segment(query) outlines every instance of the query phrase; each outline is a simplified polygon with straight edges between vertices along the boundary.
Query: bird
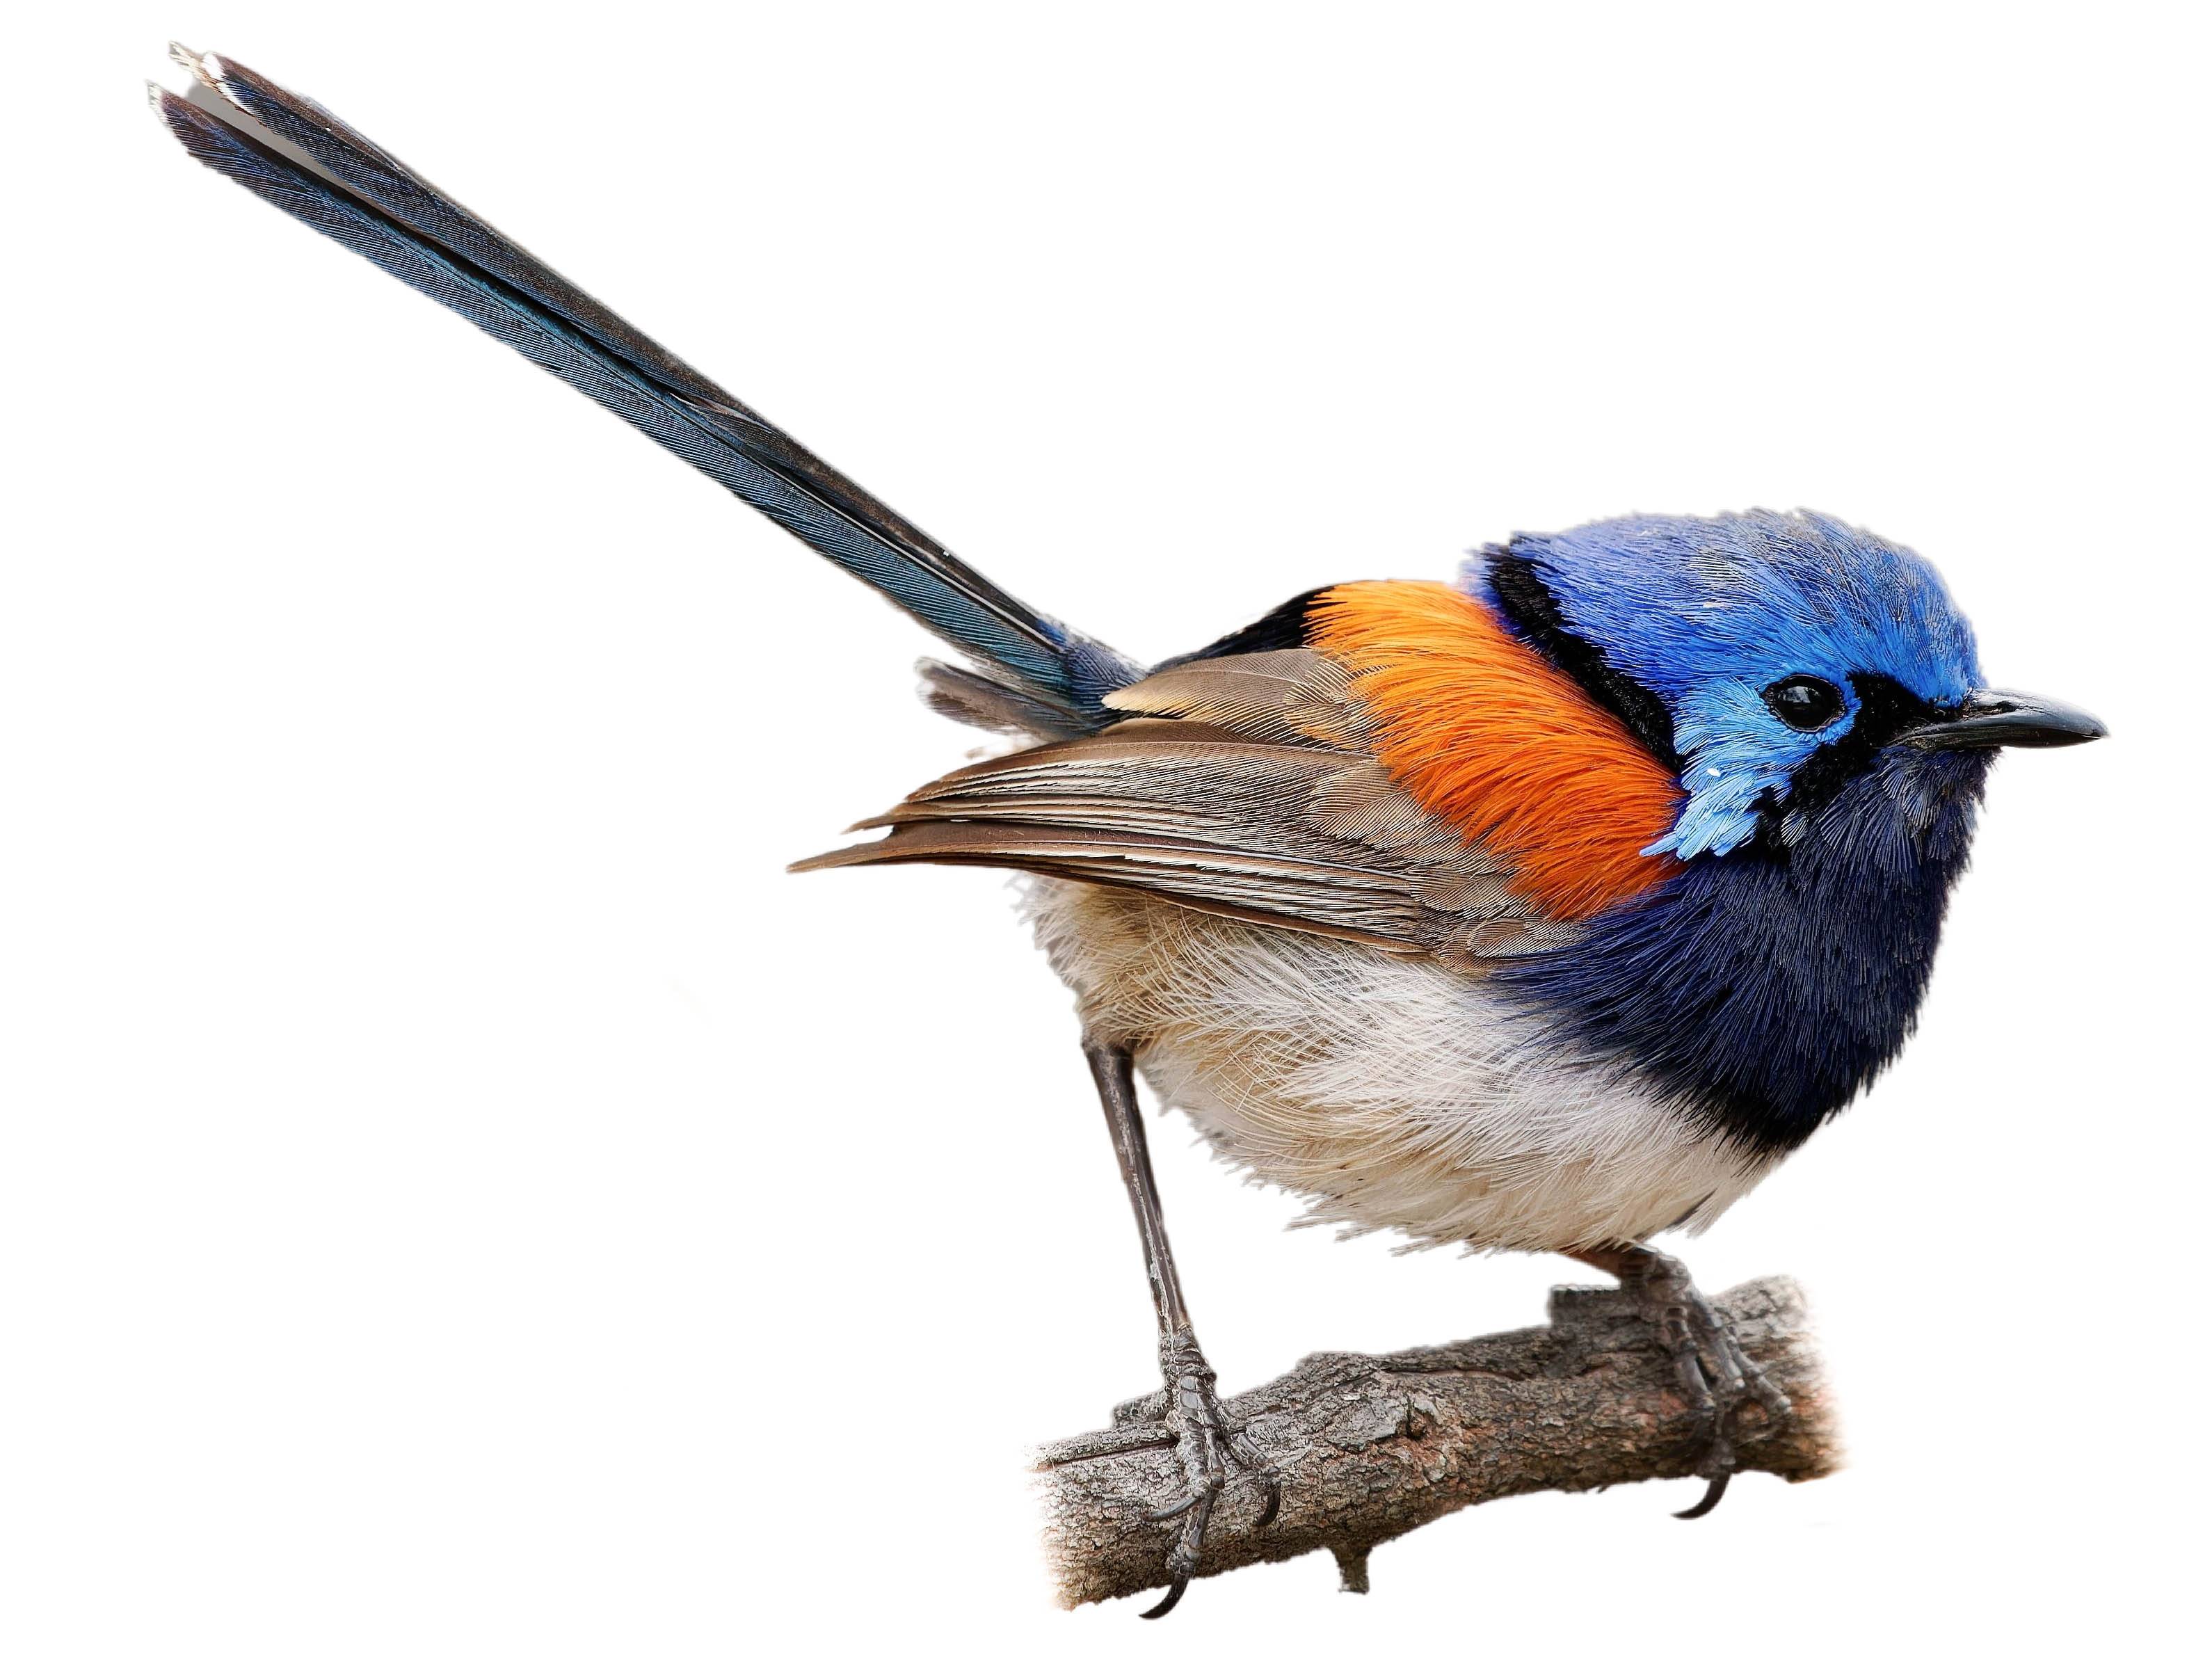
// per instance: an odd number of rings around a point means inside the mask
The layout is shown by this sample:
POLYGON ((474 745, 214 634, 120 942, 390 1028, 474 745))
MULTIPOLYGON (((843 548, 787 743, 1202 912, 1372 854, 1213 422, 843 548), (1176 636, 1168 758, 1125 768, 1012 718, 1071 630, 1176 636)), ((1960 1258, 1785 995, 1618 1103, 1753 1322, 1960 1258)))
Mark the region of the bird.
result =
POLYGON ((1219 1155, 1346 1230, 1485 1251, 1556 1252, 1614 1275, 1646 1316, 1703 1430, 1701 1516, 1721 1500, 1745 1440, 1782 1422, 1790 1407, 1658 1237, 1705 1229, 1869 1086, 1912 1033, 1996 752, 2100 738, 2104 725, 2066 704, 1987 686, 1972 629, 1933 564, 1901 545, 1814 512, 1624 516, 1486 544, 1449 580, 1352 580, 1299 594, 1212 644, 1146 665, 1022 602, 329 112, 229 58, 171 47, 193 82, 183 96, 149 84, 156 114, 192 156, 477 325, 643 432, 905 611, 962 659, 921 665, 929 705, 1002 738, 999 750, 927 784, 854 830, 882 832, 793 866, 811 870, 928 862, 1017 872, 1036 938, 1077 1003, 1078 1032, 1138 1227, 1156 1315, 1162 1389, 1142 1407, 1174 1437, 1184 1495, 1165 1509, 1164 1615, 1200 1571, 1208 1521, 1231 1486, 1249 1483, 1267 1523, 1284 1480, 1223 1409, 1171 1250, 1136 1090, 1139 1077, 1219 1155))

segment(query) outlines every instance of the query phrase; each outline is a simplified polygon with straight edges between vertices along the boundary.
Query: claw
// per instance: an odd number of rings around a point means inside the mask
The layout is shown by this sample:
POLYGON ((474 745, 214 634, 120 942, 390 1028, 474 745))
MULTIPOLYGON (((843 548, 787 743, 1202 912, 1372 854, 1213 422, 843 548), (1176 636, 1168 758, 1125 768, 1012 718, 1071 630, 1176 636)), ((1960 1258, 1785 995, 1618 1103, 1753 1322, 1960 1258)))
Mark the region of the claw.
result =
POLYGON ((1176 1606, 1188 1589, 1189 1581, 1187 1577, 1176 1578, 1164 1596, 1160 1601, 1140 1615, 1144 1620, 1155 1620, 1164 1617, 1176 1606))
POLYGON ((1198 1569, 1204 1534, 1220 1488, 1217 1481, 1201 1486, 1184 1507, 1190 1511, 1176 1542, 1167 1556, 1166 1565, 1170 1583, 1169 1593, 1159 1603, 1141 1616, 1149 1619, 1163 1617, 1176 1605, 1198 1569))
POLYGON ((1689 1508, 1674 1513, 1674 1519, 1694 1520, 1709 1514, 1719 1504, 1729 1485, 1733 1473, 1724 1473, 1709 1479, 1706 1491, 1698 1501, 1689 1508))
POLYGON ((1272 1523, 1279 1514, 1281 1494, 1280 1481, 1270 1473, 1264 1477, 1266 1483, 1266 1495, 1262 1510, 1255 1523, 1257 1527, 1264 1527, 1272 1523))
POLYGON ((1172 1506, 1147 1513, 1146 1518, 1148 1522, 1158 1522, 1174 1519, 1190 1511, 1208 1494, 1201 1488, 1172 1506))
POLYGON ((1264 1492, 1262 1510, 1254 1523, 1257 1528, 1272 1524, 1279 1513, 1281 1497, 1281 1481, 1279 1473, 1261 1455, 1247 1436, 1240 1431, 1229 1443, 1230 1455, 1242 1470, 1261 1483, 1264 1492))

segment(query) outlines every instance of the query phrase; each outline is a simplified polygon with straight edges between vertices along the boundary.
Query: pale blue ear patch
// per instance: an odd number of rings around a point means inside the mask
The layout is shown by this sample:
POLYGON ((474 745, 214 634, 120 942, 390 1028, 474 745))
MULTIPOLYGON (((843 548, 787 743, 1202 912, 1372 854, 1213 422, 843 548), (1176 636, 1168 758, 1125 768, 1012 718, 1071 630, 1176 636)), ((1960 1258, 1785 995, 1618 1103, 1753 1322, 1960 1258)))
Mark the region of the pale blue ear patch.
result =
POLYGON ((1765 796, 1783 797, 1797 767, 1828 741, 1850 731, 1859 706, 1854 691, 1844 689, 1845 715, 1817 732, 1800 732, 1785 725, 1766 705, 1759 689, 1741 679, 1711 681, 1686 694, 1676 705, 1676 738, 1684 762, 1680 781, 1688 796, 1670 833, 1643 850, 1648 855, 1665 853, 1685 860, 1699 854, 1726 854, 1750 839, 1759 827, 1758 803, 1765 796))
POLYGON ((1686 799, 1672 830, 1646 850, 1684 858, 1731 852, 1759 831, 1761 799, 1786 799, 1801 764, 1852 731, 1863 710, 1852 676, 1881 676, 1925 702, 1942 706, 1981 684, 1972 631, 1933 568, 1910 550, 1818 514, 1757 512, 1708 518, 1641 516, 1604 521, 1553 536, 1522 536, 1475 557, 1468 573, 1470 589, 1498 604, 1487 574, 1493 556, 1506 551, 1538 574, 1565 632, 1601 651, 1604 665, 1662 704, 1686 799), (1763 689, 1796 675, 1818 678, 1843 691, 1847 714, 1811 731, 1797 730, 1763 701, 1763 689))

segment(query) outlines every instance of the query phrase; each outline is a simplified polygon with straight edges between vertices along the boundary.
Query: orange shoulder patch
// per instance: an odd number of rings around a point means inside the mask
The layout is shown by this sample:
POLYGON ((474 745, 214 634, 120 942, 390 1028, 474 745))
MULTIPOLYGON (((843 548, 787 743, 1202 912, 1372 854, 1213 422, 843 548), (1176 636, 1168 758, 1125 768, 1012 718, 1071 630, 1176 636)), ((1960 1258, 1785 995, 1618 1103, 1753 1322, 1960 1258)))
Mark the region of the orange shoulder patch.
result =
POLYGON ((1446 585, 1428 582, 1378 581, 1340 585, 1322 593, 1309 613, 1310 642, 1352 671, 1357 690, 1376 719, 1374 751, 1395 781, 1425 808, 1515 865, 1514 887, 1562 920, 1584 920, 1665 879, 1680 867, 1670 855, 1642 854, 1672 825, 1683 793, 1664 767, 1563 672, 1510 634, 1486 606, 1446 585))

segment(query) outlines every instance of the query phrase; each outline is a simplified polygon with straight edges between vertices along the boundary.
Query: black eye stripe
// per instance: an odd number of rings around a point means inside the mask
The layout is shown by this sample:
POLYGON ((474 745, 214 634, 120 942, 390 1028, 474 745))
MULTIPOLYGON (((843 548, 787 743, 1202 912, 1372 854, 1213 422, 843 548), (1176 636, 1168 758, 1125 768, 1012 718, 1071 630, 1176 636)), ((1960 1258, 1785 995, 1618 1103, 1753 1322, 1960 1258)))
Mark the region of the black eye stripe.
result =
POLYGON ((1613 665, 1600 648, 1568 629, 1557 600, 1534 560, 1510 547, 1490 550, 1488 571, 1491 590, 1500 609, 1525 640, 1624 724, 1642 745, 1674 775, 1681 772, 1672 716, 1665 702, 1648 688, 1613 665))
POLYGON ((1787 851, 1778 834, 1782 813, 1813 814, 1823 809, 1853 779, 1871 767, 1883 747, 1902 732, 1934 716, 1930 705, 1887 674, 1862 672, 1850 677, 1859 707, 1847 732, 1823 741, 1792 775, 1785 799, 1778 802, 1771 794, 1761 804, 1761 842, 1771 851, 1787 851))
POLYGON ((1760 694, 1766 705, 1784 723, 1800 732, 1816 732, 1835 722, 1845 711, 1846 704, 1841 690, 1831 682, 1813 675, 1792 675, 1767 685, 1760 694))

